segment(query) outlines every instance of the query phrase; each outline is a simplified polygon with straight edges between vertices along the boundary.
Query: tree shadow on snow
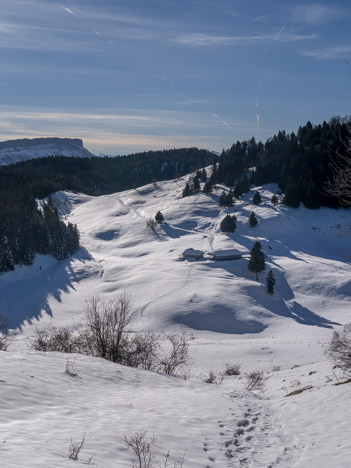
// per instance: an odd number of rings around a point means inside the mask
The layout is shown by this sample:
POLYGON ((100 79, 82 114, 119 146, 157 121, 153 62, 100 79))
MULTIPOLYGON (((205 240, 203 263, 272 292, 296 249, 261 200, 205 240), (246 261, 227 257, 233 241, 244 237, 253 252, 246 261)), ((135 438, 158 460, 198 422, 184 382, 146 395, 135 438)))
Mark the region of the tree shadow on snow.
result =
POLYGON ((81 281, 101 272, 96 265, 94 269, 93 258, 86 249, 81 248, 76 254, 60 262, 56 262, 46 269, 34 268, 36 267, 31 265, 32 271, 21 279, 10 284, 0 292, 1 298, 1 310, 3 314, 9 321, 9 328, 21 330, 23 326, 26 322, 31 324, 47 315, 52 318, 53 314, 48 301, 53 298, 60 303, 63 294, 68 294, 75 290, 75 285, 81 281), (72 266, 75 262, 80 262, 85 265, 88 261, 92 263, 92 268, 87 270, 85 266, 81 268, 72 266))
MULTIPOLYGON (((252 283, 245 288, 247 295, 251 297, 260 305, 265 309, 276 315, 290 318, 303 325, 316 326, 326 328, 333 328, 333 325, 340 325, 339 323, 331 321, 315 313, 293 300, 294 294, 284 276, 280 271, 275 272, 277 284, 276 291, 279 289, 279 297, 277 292, 274 296, 268 295, 264 289, 262 283, 259 281, 255 287, 252 283)), ((232 275, 242 279, 246 279, 251 281, 255 281, 255 275, 247 269, 247 259, 241 259, 237 260, 227 260, 208 262, 207 267, 215 269, 223 269, 232 275)), ((259 276, 262 282, 264 273, 261 273, 259 276)))

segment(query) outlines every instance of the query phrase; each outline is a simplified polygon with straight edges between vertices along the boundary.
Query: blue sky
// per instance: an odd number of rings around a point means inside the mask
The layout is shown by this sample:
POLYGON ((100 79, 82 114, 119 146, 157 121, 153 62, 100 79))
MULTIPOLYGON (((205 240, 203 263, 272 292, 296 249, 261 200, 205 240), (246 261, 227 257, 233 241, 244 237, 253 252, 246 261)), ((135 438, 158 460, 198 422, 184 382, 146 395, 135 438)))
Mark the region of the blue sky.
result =
POLYGON ((86 147, 95 153, 120 154, 153 149, 195 146, 219 151, 230 146, 237 140, 254 138, 264 140, 279 130, 294 131, 309 120, 317 124, 335 115, 350 114, 351 66, 346 63, 351 60, 351 5, 349 0, 326 3, 248 0, 61 0, 1 0, 0 11, 0 140, 48 136, 81 137, 86 147))

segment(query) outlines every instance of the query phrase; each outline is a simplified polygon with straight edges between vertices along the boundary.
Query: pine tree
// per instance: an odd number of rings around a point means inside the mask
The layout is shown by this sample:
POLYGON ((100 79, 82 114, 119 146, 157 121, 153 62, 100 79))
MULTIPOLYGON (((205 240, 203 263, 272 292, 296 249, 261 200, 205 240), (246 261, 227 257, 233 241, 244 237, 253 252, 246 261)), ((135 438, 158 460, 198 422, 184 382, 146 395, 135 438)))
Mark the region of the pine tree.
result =
POLYGON ((259 273, 265 269, 265 256, 262 250, 261 242, 257 241, 256 241, 253 246, 250 252, 251 255, 248 263, 248 267, 249 271, 254 272, 256 275, 256 279, 258 282, 258 273, 259 273))
POLYGON ((229 233, 234 233, 236 229, 236 217, 235 215, 229 216, 231 215, 226 215, 223 219, 220 224, 220 228, 222 232, 229 233))
POLYGON ((234 194, 235 198, 238 198, 242 196, 244 192, 243 191, 243 185, 241 181, 239 180, 236 184, 234 190, 234 194))
POLYGON ((200 185, 199 178, 197 175, 195 178, 194 176, 193 183, 193 188, 194 192, 198 192, 200 189, 200 185))
POLYGON ((164 217, 161 211, 158 211, 155 216, 155 219, 157 223, 162 223, 164 221, 164 217))
POLYGON ((254 212, 252 211, 249 217, 249 223, 250 227, 255 227, 257 225, 258 221, 254 212))
POLYGON ((274 193, 271 199, 271 202, 275 207, 278 203, 278 198, 274 193))
POLYGON ((206 180, 206 171, 204 167, 201 171, 201 177, 200 177, 203 182, 207 181, 206 180))
POLYGON ((189 183, 187 182, 184 189, 182 193, 182 197, 186 197, 191 195, 191 192, 189 183))
POLYGON ((293 207, 299 207, 301 200, 301 199, 298 187, 296 183, 290 183, 285 189, 283 200, 283 204, 293 207))
POLYGON ((209 181, 205 183, 203 189, 203 193, 207 194, 212 192, 213 190, 213 185, 211 179, 209 181))
POLYGON ((223 191, 220 196, 219 201, 219 206, 226 206, 226 193, 223 191))
POLYGON ((258 191, 255 192, 257 193, 255 193, 253 198, 253 202, 255 205, 259 205, 262 201, 261 197, 258 191))
POLYGON ((270 270, 266 278, 266 287, 267 293, 273 295, 274 293, 274 286, 276 282, 275 277, 272 270, 270 270))

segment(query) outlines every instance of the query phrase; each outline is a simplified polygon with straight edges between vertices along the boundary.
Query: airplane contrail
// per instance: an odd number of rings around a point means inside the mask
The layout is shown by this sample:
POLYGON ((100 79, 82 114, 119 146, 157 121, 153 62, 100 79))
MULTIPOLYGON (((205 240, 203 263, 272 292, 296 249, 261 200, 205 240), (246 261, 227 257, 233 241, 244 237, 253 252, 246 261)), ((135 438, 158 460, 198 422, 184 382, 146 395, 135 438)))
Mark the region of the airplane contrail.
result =
POLYGON ((276 35, 274 39, 274 41, 276 41, 281 33, 285 30, 286 26, 285 25, 282 27, 281 28, 276 35))
POLYGON ((79 19, 79 16, 74 12, 70 9, 62 5, 59 6, 63 9, 68 13, 74 16, 79 19))
POLYGON ((234 131, 232 127, 225 121, 216 114, 214 113, 212 114, 215 119, 220 122, 228 128, 233 131, 234 131))

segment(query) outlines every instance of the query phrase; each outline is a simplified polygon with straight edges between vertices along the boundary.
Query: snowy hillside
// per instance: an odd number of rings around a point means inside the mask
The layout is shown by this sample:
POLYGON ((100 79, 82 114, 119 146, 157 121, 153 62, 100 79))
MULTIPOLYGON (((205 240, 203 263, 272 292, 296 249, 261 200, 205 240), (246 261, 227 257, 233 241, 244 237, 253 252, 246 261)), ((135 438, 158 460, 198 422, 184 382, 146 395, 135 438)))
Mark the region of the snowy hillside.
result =
POLYGON ((351 238, 347 235, 349 211, 296 209, 271 205, 270 200, 277 187, 273 185, 258 188, 263 201, 260 206, 252 205, 252 194, 247 194, 232 208, 224 210, 218 206, 220 186, 210 195, 198 194, 185 198, 180 197, 187 178, 160 182, 124 192, 96 198, 67 192, 55 194, 55 200, 62 216, 79 227, 82 249, 73 257, 61 262, 38 255, 33 266, 20 268, 0 276, 1 309, 11 320, 11 326, 17 330, 17 339, 8 352, 0 352, 0 441, 0 462, 5 467, 49 467, 82 466, 90 457, 97 468, 131 467, 131 455, 122 439, 141 429, 157 439, 154 444, 155 467, 162 466, 163 455, 169 450, 174 464, 184 454, 184 468, 203 467, 279 467, 290 468, 349 467, 351 448, 348 425, 351 414, 349 385, 335 386, 336 378, 324 352, 334 330, 351 321, 351 283, 350 266, 351 238), (183 328, 193 337, 190 349, 190 378, 186 381, 116 365, 100 359, 77 355, 78 377, 74 378, 64 373, 67 359, 73 360, 75 356, 56 353, 43 354, 29 351, 27 337, 51 323, 58 325, 81 324, 85 299, 97 294, 110 298, 124 291, 131 295, 137 314, 132 325, 134 331, 177 331, 183 328), (249 252, 255 240, 260 240, 266 257, 266 272, 260 273, 258 283, 247 267, 249 252), (265 390, 261 393, 245 391, 245 372, 263 370, 266 379, 265 390), (229 364, 240 364, 241 375, 225 377, 221 385, 203 383, 211 370, 218 375, 229 364), (80 460, 73 463, 67 456, 70 439, 80 440, 85 432, 86 440, 80 460), (219 223, 228 212, 237 215, 237 232, 229 235, 220 232, 219 223), (235 260, 212 260, 211 252, 231 251, 242 252, 242 258, 235 260), (266 294, 264 277, 271 268, 277 280, 273 297, 266 294), (145 224, 159 209, 166 220, 153 231, 145 224), (200 260, 182 259, 182 252, 190 248, 202 251, 205 255, 200 260), (248 225, 250 211, 255 211, 259 224, 253 228, 248 225), (288 396, 290 392, 306 388, 303 392, 288 396))
POLYGON ((13 164, 22 161, 41 157, 54 156, 90 157, 95 156, 83 147, 83 143, 81 139, 59 138, 50 137, 48 138, 20 139, 0 142, 0 165, 13 164))

